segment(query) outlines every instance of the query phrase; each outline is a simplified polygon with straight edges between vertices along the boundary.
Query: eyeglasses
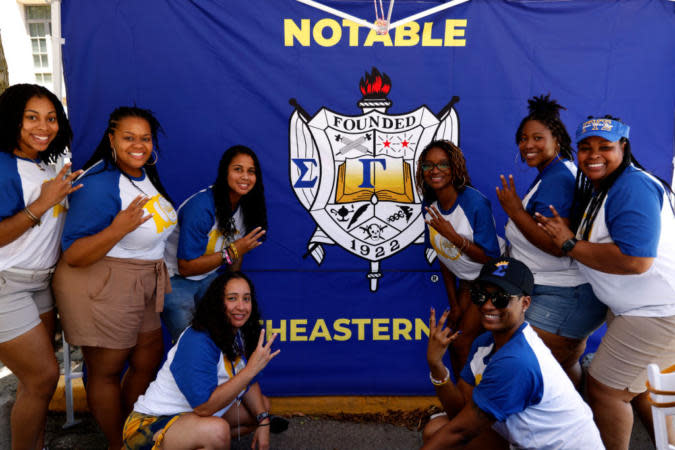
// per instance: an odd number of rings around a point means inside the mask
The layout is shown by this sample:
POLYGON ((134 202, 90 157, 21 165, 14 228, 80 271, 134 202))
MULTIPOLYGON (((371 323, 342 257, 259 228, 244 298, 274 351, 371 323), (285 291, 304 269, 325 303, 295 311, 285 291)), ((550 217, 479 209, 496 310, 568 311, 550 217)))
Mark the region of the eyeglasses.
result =
POLYGON ((480 307, 489 300, 491 300, 495 308, 502 309, 507 307, 512 298, 517 297, 517 296, 508 294, 502 291, 493 292, 493 293, 488 292, 483 289, 473 286, 471 288, 471 299, 473 303, 480 307))
POLYGON ((451 166, 449 161, 442 161, 438 163, 434 163, 426 161, 425 161, 420 164, 423 172, 428 172, 432 170, 435 166, 439 171, 447 171, 451 169, 451 166))

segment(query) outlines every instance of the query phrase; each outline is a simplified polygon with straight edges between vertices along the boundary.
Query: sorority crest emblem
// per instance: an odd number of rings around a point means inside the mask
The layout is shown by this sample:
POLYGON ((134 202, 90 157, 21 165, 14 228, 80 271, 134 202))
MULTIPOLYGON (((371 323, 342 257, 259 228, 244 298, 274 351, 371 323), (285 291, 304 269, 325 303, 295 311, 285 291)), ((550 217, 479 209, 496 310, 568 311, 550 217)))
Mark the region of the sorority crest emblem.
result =
MULTIPOLYGON (((360 87, 363 98, 357 103, 363 114, 354 116, 337 113, 323 107, 312 118, 292 99, 295 109, 290 119, 289 139, 290 151, 290 181, 297 198, 318 225, 307 243, 307 253, 320 265, 326 255, 322 245, 339 245, 345 250, 370 262, 370 291, 377 291, 381 261, 401 251, 413 243, 422 244, 424 227, 420 197, 415 187, 415 176, 419 155, 427 144, 435 139, 446 139, 458 144, 458 116, 453 106, 458 100, 457 96, 436 116, 425 105, 404 114, 386 114, 392 103, 387 97, 391 89, 391 80, 375 68, 361 80, 360 87)), ((432 262, 436 255, 432 248, 426 250, 427 261, 432 262)))

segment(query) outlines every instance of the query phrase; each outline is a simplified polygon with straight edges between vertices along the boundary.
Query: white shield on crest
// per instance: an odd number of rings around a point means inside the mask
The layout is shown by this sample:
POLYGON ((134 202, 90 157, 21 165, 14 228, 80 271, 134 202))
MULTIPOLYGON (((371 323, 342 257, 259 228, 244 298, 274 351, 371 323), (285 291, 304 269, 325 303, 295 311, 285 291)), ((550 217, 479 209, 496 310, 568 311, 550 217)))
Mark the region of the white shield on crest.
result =
MULTIPOLYGON (((419 155, 427 144, 434 139, 447 139, 457 143, 458 130, 456 113, 452 106, 456 98, 437 117, 425 106, 404 114, 385 114, 390 102, 385 99, 364 99, 359 104, 363 110, 363 115, 351 116, 336 113, 324 107, 311 118, 297 105, 291 117, 289 133, 290 155, 289 159, 291 184, 298 199, 311 215, 317 226, 307 245, 307 251, 320 265, 325 255, 322 245, 337 244, 347 251, 370 262, 370 291, 376 291, 381 273, 379 269, 380 261, 394 255, 413 243, 422 243, 424 227, 421 208, 421 200, 415 186, 415 176, 419 155)), ((431 262, 436 255, 427 251, 427 259, 431 262)))

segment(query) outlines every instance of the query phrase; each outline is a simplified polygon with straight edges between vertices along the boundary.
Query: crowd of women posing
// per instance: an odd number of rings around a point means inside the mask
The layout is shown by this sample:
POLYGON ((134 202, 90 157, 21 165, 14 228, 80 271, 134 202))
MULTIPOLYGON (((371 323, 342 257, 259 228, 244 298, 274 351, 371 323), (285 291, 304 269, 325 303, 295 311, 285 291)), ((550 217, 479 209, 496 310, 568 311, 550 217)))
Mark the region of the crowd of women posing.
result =
POLYGON ((67 342, 81 347, 88 372, 86 391, 89 408, 107 438, 110 448, 152 448, 156 425, 169 410, 179 431, 164 438, 178 448, 226 447, 231 430, 241 434, 253 431, 259 448, 269 446, 269 404, 252 378, 279 352, 270 352, 272 339, 264 345, 253 285, 239 270, 244 254, 261 244, 267 226, 261 168, 254 152, 243 146, 232 147, 222 156, 215 184, 194 195, 176 212, 157 172, 160 124, 150 111, 136 107, 120 107, 111 112, 103 137, 82 170, 71 172, 69 162, 57 173, 51 164, 64 154, 73 136, 61 103, 50 91, 37 85, 20 84, 8 88, 0 98, 0 359, 18 378, 17 398, 11 413, 12 448, 42 449, 46 411, 60 374, 53 347, 56 304, 67 342), (150 390, 163 354, 160 315, 163 311, 176 344, 150 390), (165 404, 152 389, 173 389, 175 403, 165 404), (215 413, 224 414, 219 427, 207 419, 215 413), (217 279, 214 271, 224 264, 232 269, 217 279), (147 419, 154 410, 157 421, 147 419), (180 376, 172 377, 178 364, 180 376), (203 433, 206 426, 215 433, 203 433))
MULTIPOLYGON (((515 135, 521 160, 539 172, 521 200, 513 176, 501 176, 496 191, 499 202, 509 218, 505 230, 509 255, 527 264, 533 273, 535 285, 526 317, 575 384, 582 378, 579 363, 588 336, 606 320, 609 326, 587 372, 587 397, 606 448, 627 450, 633 423, 632 403, 648 430, 652 431, 651 412, 646 394, 647 364, 656 363, 665 368, 675 364, 675 201, 671 187, 642 168, 631 152, 628 126, 615 117, 590 117, 576 129, 578 169, 573 163, 571 139, 559 117, 560 105, 546 95, 529 100, 529 113, 521 122, 515 135)), ((428 238, 439 257, 450 304, 449 327, 474 337, 480 330, 476 307, 466 300, 483 262, 497 251, 497 238, 488 200, 471 186, 460 149, 448 141, 431 142, 421 154, 416 180, 423 197, 428 238)), ((468 344, 457 339, 450 350, 455 372, 464 365, 468 344)))
MULTIPOLYGON (((239 271, 244 255, 264 242, 267 220, 260 163, 253 150, 238 145, 223 153, 214 184, 192 195, 176 211, 155 167, 159 154, 160 124, 150 111, 135 107, 119 107, 111 113, 100 142, 82 170, 70 173, 70 163, 57 173, 50 164, 64 154, 73 136, 61 103, 50 91, 36 85, 15 85, 0 95, 0 359, 18 378, 17 398, 10 418, 14 448, 43 448, 46 409, 60 375, 54 354, 55 304, 68 342, 81 346, 88 371, 87 396, 89 407, 112 448, 179 448, 226 447, 232 434, 254 433, 254 444, 267 449, 270 429, 269 403, 254 378, 276 354, 259 326, 260 313, 252 282, 239 271), (160 313, 175 343, 158 373, 163 351, 160 313)), ((505 252, 528 265, 535 276, 532 303, 525 316, 576 385, 581 379, 579 360, 589 335, 607 319, 608 329, 587 373, 587 397, 607 448, 627 448, 633 421, 631 401, 648 425, 651 413, 645 395, 646 367, 651 361, 665 367, 675 364, 675 208, 671 186, 642 169, 631 153, 628 126, 612 116, 589 118, 576 129, 577 162, 556 101, 543 96, 529 100, 529 114, 520 122, 515 135, 521 161, 537 170, 537 177, 520 197, 513 177, 501 175, 496 192, 508 219, 505 231, 508 245, 498 236, 489 200, 472 186, 462 151, 450 141, 433 141, 421 152, 415 178, 425 206, 426 240, 439 257, 450 309, 448 324, 462 333, 452 346, 451 357, 455 374, 463 367, 475 337, 482 332, 480 313, 471 300, 474 281, 486 261, 505 252)))

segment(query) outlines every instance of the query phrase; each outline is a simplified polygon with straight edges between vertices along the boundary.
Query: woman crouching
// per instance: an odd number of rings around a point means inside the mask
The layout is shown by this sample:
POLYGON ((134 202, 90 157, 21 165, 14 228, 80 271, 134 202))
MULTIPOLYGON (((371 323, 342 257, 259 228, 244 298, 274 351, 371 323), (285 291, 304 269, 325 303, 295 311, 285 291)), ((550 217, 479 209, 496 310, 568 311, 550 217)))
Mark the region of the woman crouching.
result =
POLYGON ((250 383, 257 375, 281 350, 271 351, 276 334, 264 345, 264 331, 260 326, 260 316, 253 285, 242 272, 227 272, 215 279, 198 305, 191 326, 186 329, 168 354, 166 361, 144 395, 140 396, 125 424, 123 433, 125 449, 178 448, 185 449, 208 448, 230 448, 230 438, 254 432, 253 445, 261 449, 269 448, 269 401, 262 393, 258 382, 250 383))

